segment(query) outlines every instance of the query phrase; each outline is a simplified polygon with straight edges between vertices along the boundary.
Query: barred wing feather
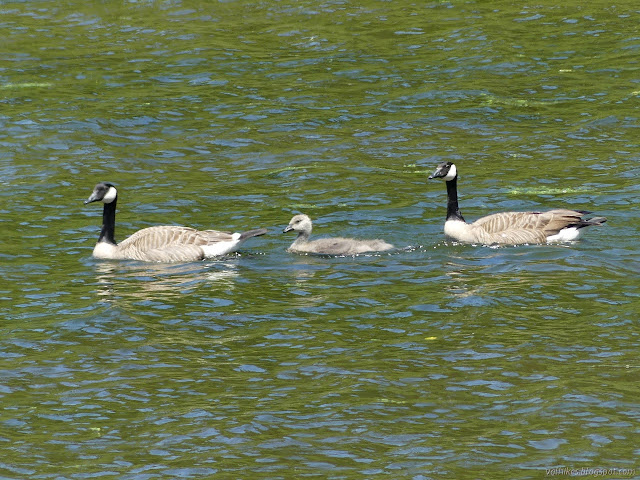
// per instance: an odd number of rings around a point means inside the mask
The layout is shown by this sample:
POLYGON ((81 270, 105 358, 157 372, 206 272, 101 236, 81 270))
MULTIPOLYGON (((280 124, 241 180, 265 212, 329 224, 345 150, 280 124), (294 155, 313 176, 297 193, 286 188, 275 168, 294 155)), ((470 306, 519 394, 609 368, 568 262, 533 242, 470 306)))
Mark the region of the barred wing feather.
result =
POLYGON ((565 209, 556 209, 544 212, 504 212, 491 215, 481 218, 471 225, 478 233, 479 238, 485 243, 517 244, 526 243, 544 243, 549 236, 556 235, 561 229, 581 224, 582 212, 565 209))
POLYGON ((234 240, 231 233, 211 230, 199 231, 189 227, 179 226, 154 226, 137 231, 118 245, 119 257, 148 261, 170 262, 175 261, 194 261, 203 259, 205 255, 202 246, 209 245, 220 242, 228 242, 234 240))

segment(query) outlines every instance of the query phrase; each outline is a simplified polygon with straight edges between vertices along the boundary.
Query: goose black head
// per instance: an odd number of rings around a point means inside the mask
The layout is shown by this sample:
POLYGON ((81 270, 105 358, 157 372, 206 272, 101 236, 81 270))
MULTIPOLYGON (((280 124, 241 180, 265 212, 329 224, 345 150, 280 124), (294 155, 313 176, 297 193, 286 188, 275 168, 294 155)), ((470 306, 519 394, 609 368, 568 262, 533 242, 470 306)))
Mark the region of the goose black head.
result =
POLYGON ((440 178, 444 179, 446 181, 450 181, 457 177, 457 170, 455 165, 451 162, 444 162, 440 163, 434 173, 428 177, 429 179, 440 178))
POLYGON ((111 203, 117 198, 117 191, 114 185, 105 182, 101 182, 96 185, 91 195, 84 203, 85 205, 94 202, 100 201, 106 204, 111 203))

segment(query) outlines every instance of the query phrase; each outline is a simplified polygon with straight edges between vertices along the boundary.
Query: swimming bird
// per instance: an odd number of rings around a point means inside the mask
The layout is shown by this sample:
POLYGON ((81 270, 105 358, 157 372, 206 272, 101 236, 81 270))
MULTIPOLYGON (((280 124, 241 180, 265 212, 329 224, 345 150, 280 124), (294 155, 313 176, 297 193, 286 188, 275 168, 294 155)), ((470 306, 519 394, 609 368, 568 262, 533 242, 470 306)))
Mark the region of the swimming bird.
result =
POLYGON ((367 252, 376 252, 389 250, 394 248, 394 246, 380 239, 368 240, 361 240, 337 237, 333 238, 325 238, 309 241, 312 230, 312 220, 306 215, 300 214, 294 216, 283 232, 296 231, 298 235, 287 251, 294 253, 311 253, 331 255, 355 255, 367 252))
POLYGON ((235 251, 243 243, 250 238, 268 233, 266 229, 257 229, 239 233, 231 233, 212 230, 199 231, 190 227, 168 225, 148 227, 136 232, 120 243, 115 242, 115 221, 118 193, 114 185, 105 182, 96 184, 91 196, 83 203, 87 204, 100 201, 104 204, 103 213, 103 223, 98 242, 93 251, 93 257, 101 259, 127 259, 154 262, 189 262, 222 255, 235 251))
POLYGON ((605 217, 583 218, 590 212, 567 209, 555 209, 543 212, 502 212, 483 217, 470 224, 466 223, 459 209, 457 191, 457 167, 451 162, 442 162, 428 179, 439 178, 445 179, 448 199, 447 208, 447 215, 444 227, 445 235, 458 242, 465 243, 490 245, 495 244, 506 245, 535 244, 572 241, 578 239, 585 227, 602 224, 607 221, 605 217))

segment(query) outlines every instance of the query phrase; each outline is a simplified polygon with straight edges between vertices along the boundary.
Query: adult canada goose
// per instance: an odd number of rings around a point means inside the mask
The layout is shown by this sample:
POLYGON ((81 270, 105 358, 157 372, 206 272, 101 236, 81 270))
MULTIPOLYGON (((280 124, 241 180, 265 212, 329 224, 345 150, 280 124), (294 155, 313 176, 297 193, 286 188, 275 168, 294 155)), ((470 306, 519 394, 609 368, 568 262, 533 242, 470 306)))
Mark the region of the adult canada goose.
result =
POLYGON ((494 244, 510 245, 573 241, 579 237, 584 227, 599 225, 607 221, 605 217, 583 218, 589 212, 566 209, 558 209, 542 212, 502 212, 483 217, 470 224, 466 223, 458 207, 457 186, 457 168, 452 162, 442 162, 428 179, 439 178, 445 179, 448 199, 447 214, 444 229, 445 235, 459 242, 489 245, 494 244))
POLYGON ((199 231, 192 228, 180 226, 157 226, 141 229, 117 245, 114 237, 117 196, 117 189, 111 183, 98 183, 85 204, 100 201, 104 203, 102 228, 98 242, 93 251, 93 256, 102 259, 126 259, 156 262, 189 262, 222 255, 235 251, 241 244, 249 238, 265 234, 268 230, 264 229, 251 230, 243 233, 230 233, 212 230, 199 231))
POLYGON ((298 236, 287 251, 294 253, 311 253, 331 255, 354 255, 367 252, 375 252, 389 250, 394 248, 394 246, 380 239, 368 240, 358 240, 350 238, 324 238, 311 241, 309 239, 312 229, 312 220, 306 215, 300 214, 294 216, 287 227, 283 231, 283 233, 294 231, 298 232, 298 236))

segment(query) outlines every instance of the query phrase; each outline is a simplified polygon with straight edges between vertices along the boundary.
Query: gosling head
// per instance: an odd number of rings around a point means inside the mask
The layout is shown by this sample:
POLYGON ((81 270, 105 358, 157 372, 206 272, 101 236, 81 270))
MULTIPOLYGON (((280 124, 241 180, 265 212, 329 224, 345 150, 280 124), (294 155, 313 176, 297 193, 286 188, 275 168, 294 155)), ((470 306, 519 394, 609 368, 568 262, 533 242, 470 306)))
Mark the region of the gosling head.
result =
POLYGON ((91 195, 84 203, 85 205, 94 202, 100 201, 106 204, 114 202, 117 198, 117 190, 111 183, 101 182, 96 185, 91 195))
POLYGON ((303 214, 299 214, 294 216, 289 223, 289 225, 282 231, 285 233, 291 231, 296 231, 300 233, 298 234, 310 235, 312 230, 312 224, 311 220, 308 216, 303 214))
POLYGON ((444 162, 440 163, 434 173, 428 177, 429 179, 440 178, 444 179, 446 181, 451 181, 457 177, 457 170, 455 165, 451 162, 444 162))

